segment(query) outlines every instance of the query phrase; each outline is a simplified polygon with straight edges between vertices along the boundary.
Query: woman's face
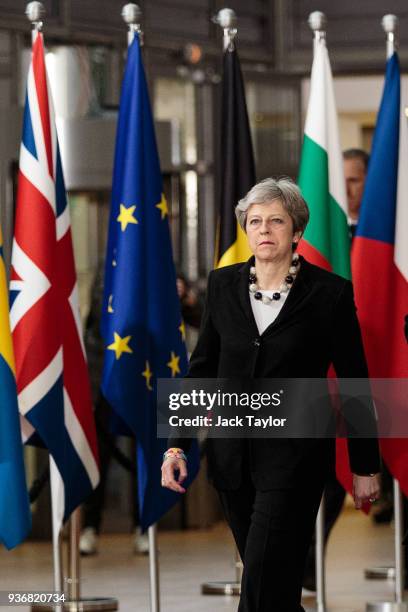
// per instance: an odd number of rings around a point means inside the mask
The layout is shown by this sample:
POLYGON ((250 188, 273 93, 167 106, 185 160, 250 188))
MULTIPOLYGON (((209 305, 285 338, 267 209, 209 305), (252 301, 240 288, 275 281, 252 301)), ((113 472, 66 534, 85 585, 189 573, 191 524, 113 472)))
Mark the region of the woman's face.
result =
POLYGON ((247 217, 246 228, 250 249, 258 260, 263 261, 277 261, 287 258, 292 252, 292 242, 300 240, 300 232, 294 234, 293 229, 293 221, 282 205, 280 199, 261 204, 253 204, 249 207, 247 217))

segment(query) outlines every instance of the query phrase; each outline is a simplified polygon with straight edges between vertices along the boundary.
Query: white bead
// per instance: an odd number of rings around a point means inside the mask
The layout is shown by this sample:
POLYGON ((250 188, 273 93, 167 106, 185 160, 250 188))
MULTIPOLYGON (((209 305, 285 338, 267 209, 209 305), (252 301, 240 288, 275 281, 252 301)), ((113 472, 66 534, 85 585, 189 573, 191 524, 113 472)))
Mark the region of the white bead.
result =
POLYGON ((288 290, 288 285, 286 283, 282 283, 279 288, 279 292, 282 293, 286 293, 288 290))
POLYGON ((250 292, 255 293, 258 289, 257 285, 255 284, 250 284, 249 287, 250 292))
POLYGON ((262 303, 266 304, 270 304, 271 300, 272 301, 269 297, 269 296, 266 295, 262 295, 262 303))
POLYGON ((297 268, 295 266, 291 266, 289 269, 289 274, 294 275, 296 275, 297 271, 297 268))
POLYGON ((251 266, 250 269, 250 274, 256 274, 256 268, 253 266, 251 266))
POLYGON ((297 261, 299 259, 299 255, 298 253, 294 253, 292 257, 292 261, 297 261))

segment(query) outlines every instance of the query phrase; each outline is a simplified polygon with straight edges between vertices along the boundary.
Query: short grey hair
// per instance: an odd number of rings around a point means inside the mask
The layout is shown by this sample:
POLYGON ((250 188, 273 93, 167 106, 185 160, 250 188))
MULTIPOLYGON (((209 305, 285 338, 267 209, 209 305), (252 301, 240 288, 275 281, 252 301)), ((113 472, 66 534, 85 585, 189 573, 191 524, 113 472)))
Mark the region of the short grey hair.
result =
POLYGON ((246 231, 246 225, 248 210, 252 204, 259 204, 268 203, 275 200, 280 200, 284 209, 292 219, 294 232, 300 232, 303 234, 309 220, 309 209, 306 202, 303 197, 299 188, 290 177, 275 178, 267 178, 254 185, 244 197, 239 202, 235 209, 235 213, 238 221, 243 230, 246 231))

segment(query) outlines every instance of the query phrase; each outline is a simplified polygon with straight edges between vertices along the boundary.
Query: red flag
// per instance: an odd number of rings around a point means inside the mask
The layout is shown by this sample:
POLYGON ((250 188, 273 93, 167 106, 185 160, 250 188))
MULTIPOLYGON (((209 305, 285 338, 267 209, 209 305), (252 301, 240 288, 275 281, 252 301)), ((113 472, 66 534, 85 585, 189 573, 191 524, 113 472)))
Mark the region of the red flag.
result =
POLYGON ((63 485, 61 512, 65 519, 88 496, 99 480, 97 448, 86 359, 83 344, 77 296, 77 288, 70 225, 69 209, 66 197, 53 108, 47 77, 42 34, 38 34, 33 47, 32 61, 29 69, 19 170, 17 203, 10 289, 11 307, 10 316, 16 361, 16 374, 19 404, 24 438, 29 441, 39 438, 49 450, 63 485))

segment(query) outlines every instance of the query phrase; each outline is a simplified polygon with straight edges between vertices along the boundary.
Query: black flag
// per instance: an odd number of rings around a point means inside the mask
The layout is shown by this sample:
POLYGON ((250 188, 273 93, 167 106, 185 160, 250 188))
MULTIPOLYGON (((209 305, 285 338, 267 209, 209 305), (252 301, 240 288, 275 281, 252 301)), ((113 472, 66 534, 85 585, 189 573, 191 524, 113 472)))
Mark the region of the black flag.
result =
POLYGON ((222 99, 221 150, 221 196, 217 232, 216 257, 215 263, 216 267, 221 267, 242 261, 246 261, 251 254, 245 234, 238 225, 234 210, 238 202, 255 183, 255 168, 251 136, 245 98, 245 92, 238 55, 236 50, 231 43, 224 53, 223 64, 222 99))

